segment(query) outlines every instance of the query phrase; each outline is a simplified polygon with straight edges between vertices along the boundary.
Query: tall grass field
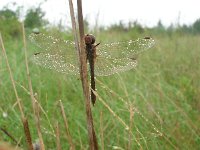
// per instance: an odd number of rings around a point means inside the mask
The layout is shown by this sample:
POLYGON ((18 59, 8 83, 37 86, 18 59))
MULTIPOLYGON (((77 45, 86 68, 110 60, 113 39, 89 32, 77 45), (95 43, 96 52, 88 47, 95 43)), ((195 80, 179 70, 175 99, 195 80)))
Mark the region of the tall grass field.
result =
MULTIPOLYGON (((196 150, 200 149, 200 36, 187 34, 175 33, 171 34, 150 34, 155 41, 155 47, 143 52, 137 57, 138 63, 137 67, 129 71, 103 77, 96 76, 97 100, 95 105, 92 109, 93 118, 99 149, 106 150, 134 150, 138 149, 157 150, 171 150, 175 149, 186 150, 196 150)), ((34 95, 38 101, 39 109, 39 120, 45 147, 48 150, 52 150, 57 149, 59 142, 62 149, 70 149, 69 137, 66 128, 61 112, 60 103, 63 105, 68 125, 68 129, 75 149, 85 150, 89 149, 85 107, 81 82, 79 75, 70 75, 59 73, 55 71, 38 66, 30 60, 37 48, 26 38, 27 49, 30 73, 34 95)), ((2 130, 7 131, 18 143, 22 149, 27 149, 20 113, 4 55, 0 47, 0 128, 0 141, 9 143, 14 146, 18 144, 2 130)), ((34 118, 26 70, 23 40, 22 38, 13 40, 3 40, 9 62, 20 101, 23 106, 23 110, 28 120, 32 139, 34 143, 38 142, 37 126, 34 118)), ((135 35, 130 32, 124 31, 107 31, 96 34, 96 41, 103 43, 132 40, 146 36, 147 34, 141 34, 135 35)), ((72 35, 63 37, 73 40, 72 35)))

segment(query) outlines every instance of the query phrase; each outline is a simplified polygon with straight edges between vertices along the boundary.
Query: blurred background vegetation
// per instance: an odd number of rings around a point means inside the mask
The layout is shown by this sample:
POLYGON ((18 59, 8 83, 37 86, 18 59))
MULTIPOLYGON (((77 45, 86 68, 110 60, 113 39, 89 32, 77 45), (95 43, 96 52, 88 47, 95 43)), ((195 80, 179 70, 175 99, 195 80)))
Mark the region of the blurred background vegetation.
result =
MULTIPOLYGON (((97 77, 97 91, 100 96, 105 102, 116 114, 120 118, 130 127, 132 127, 132 135, 126 130, 124 126, 107 108, 99 99, 93 110, 95 126, 99 145, 102 149, 156 149, 160 150, 173 149, 179 149, 183 150, 194 149, 200 149, 200 79, 200 19, 196 20, 192 25, 180 25, 178 21, 168 27, 164 26, 161 21, 158 21, 157 26, 149 28, 141 25, 138 21, 130 22, 127 25, 122 22, 105 27, 97 25, 90 29, 87 19, 84 19, 86 33, 89 32, 95 35, 97 40, 103 43, 109 41, 121 41, 133 39, 140 37, 150 36, 154 38, 156 42, 155 47, 140 56, 137 69, 107 77, 97 77), (134 112, 132 123, 130 116, 132 107, 134 112)), ((80 81, 77 77, 73 76, 67 77, 53 71, 39 67, 30 63, 31 78, 33 82, 33 89, 37 93, 37 97, 46 114, 41 112, 41 124, 44 141, 47 149, 55 149, 56 145, 54 123, 58 121, 61 129, 60 131, 62 148, 65 149, 70 146, 66 141, 66 136, 62 119, 58 110, 57 101, 61 99, 64 104, 69 123, 69 127, 75 144, 77 149, 88 149, 87 133, 85 117, 85 112, 80 81)), ((38 139, 35 127, 29 93, 25 68, 24 57, 21 21, 22 23, 21 11, 24 7, 19 6, 15 11, 5 6, 0 12, 0 31, 2 35, 10 64, 13 72, 20 98, 22 99, 25 113, 29 118, 31 131, 33 140, 38 139)), ((20 120, 20 114, 16 105, 16 99, 11 84, 5 62, 2 54, 0 51, 0 127, 4 128, 14 136, 20 143, 22 147, 26 147, 22 126, 20 120)), ((23 19, 27 36, 31 33, 34 28, 38 28, 41 32, 47 33, 56 37, 58 36, 66 40, 73 39, 71 28, 62 26, 61 24, 53 25, 43 18, 45 14, 39 6, 36 8, 30 8, 23 19)), ((6 141, 15 144, 8 136, 0 132, 0 140, 6 141)), ((33 46, 28 45, 29 59, 33 54, 31 50, 33 46)))
MULTIPOLYGON (((160 20, 159 22, 158 20, 157 26, 149 28, 149 27, 142 26, 137 20, 132 22, 125 24, 121 21, 117 24, 113 24, 108 27, 101 26, 99 27, 97 22, 96 26, 91 29, 89 29, 89 24, 87 20, 84 20, 86 32, 91 31, 106 31, 113 32, 111 31, 126 32, 131 32, 131 33, 136 35, 136 36, 145 32, 149 32, 153 35, 160 35, 164 34, 169 36, 173 34, 173 33, 182 34, 188 34, 193 35, 200 34, 200 18, 190 25, 184 25, 186 24, 180 25, 178 21, 175 25, 172 23, 169 27, 165 27, 160 20)), ((3 8, 0 12, 0 27, 1 35, 2 33, 4 39, 20 38, 21 36, 21 28, 20 24, 22 19, 21 20, 20 16, 21 11, 24 7, 20 6, 15 10, 13 10, 8 7, 3 7, 3 8)), ((70 30, 70 27, 66 28, 60 24, 55 25, 51 25, 48 21, 44 19, 45 14, 42 10, 40 6, 37 7, 28 9, 26 12, 24 20, 25 27, 29 32, 34 28, 38 28, 43 30, 47 30, 50 32, 56 32, 52 30, 65 31, 70 30)))

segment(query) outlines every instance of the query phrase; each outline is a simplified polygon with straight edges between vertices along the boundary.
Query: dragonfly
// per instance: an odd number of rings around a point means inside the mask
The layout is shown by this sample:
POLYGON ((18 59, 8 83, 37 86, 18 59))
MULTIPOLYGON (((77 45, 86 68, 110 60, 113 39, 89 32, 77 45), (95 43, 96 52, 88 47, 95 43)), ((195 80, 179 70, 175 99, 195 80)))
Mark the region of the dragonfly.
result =
MULTIPOLYGON (((156 43, 151 37, 140 38, 136 40, 132 40, 119 42, 115 42, 102 44, 102 43, 95 44, 95 37, 90 34, 86 34, 84 40, 85 38, 85 46, 87 61, 89 65, 90 70, 90 76, 91 96, 90 96, 93 106, 96 100, 96 96, 93 91, 96 91, 95 82, 95 76, 106 76, 126 71, 136 67, 137 63, 136 56, 140 53, 152 47, 156 43)), ((75 48, 75 43, 72 41, 68 41, 53 37, 53 36, 42 34, 44 33, 32 33, 29 38, 33 44, 34 43, 41 51, 35 53, 32 59, 34 63, 43 67, 58 71, 59 72, 69 74, 79 74, 79 63, 78 54, 75 48)))

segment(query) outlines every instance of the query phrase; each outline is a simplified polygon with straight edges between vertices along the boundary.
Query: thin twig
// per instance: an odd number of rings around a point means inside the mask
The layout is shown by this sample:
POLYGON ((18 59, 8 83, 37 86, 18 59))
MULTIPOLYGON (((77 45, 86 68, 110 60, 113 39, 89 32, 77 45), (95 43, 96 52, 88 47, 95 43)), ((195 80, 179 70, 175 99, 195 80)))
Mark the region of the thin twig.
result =
POLYGON ((70 145, 70 150, 74 150, 75 148, 75 146, 72 139, 69 129, 67 118, 65 114, 64 108, 61 99, 59 102, 61 110, 62 116, 63 118, 66 131, 67 139, 70 145))
POLYGON ((55 124, 56 134, 56 144, 57 150, 61 150, 60 137, 60 135, 59 124, 57 120, 55 124))
POLYGON ((72 0, 69 0, 70 15, 71 17, 72 27, 73 31, 72 29, 73 32, 75 44, 75 49, 77 50, 78 54, 79 57, 80 55, 80 50, 78 37, 78 33, 76 28, 76 24, 74 12, 73 4, 72 0))
POLYGON ((39 139, 40 147, 41 150, 45 150, 45 146, 43 141, 42 134, 40 126, 41 126, 40 123, 40 116, 39 111, 40 113, 39 109, 40 111, 39 107, 40 109, 39 104, 37 100, 35 103, 35 111, 36 115, 35 118, 37 130, 39 139))
POLYGON ((28 81, 30 94, 32 105, 32 107, 34 114, 35 121, 37 130, 40 143, 40 146, 41 150, 45 150, 44 144, 43 140, 40 126, 39 113, 36 114, 36 110, 37 110, 40 108, 38 108, 38 104, 37 106, 37 109, 36 108, 35 103, 37 101, 34 96, 33 92, 31 79, 30 74, 28 62, 27 55, 27 48, 25 34, 24 24, 22 21, 23 40, 24 48, 25 61, 26 67, 26 72, 28 81))
POLYGON ((104 136, 103 132, 104 134, 103 125, 103 113, 101 110, 100 117, 100 130, 101 144, 101 149, 104 150, 104 136))
POLYGON ((101 103, 102 101, 102 103, 110 112, 114 117, 116 117, 119 122, 124 126, 126 130, 129 130, 129 126, 122 120, 123 119, 119 117, 111 108, 98 94, 94 91, 93 91, 98 98, 101 103))
MULTIPOLYGON (((44 115, 47 120, 48 123, 52 131, 51 131, 54 136, 55 134, 54 129, 49 119, 47 114, 44 109, 41 105, 42 104, 38 103, 37 104, 44 115)), ((30 91, 29 93, 28 88, 27 90, 24 86, 19 83, 15 81, 15 83, 19 86, 29 95, 30 95, 30 91)), ((38 94, 34 94, 34 95, 35 102, 34 100, 35 103, 38 102, 37 97, 35 95, 36 95, 38 94)))
POLYGON ((131 150, 132 144, 132 131, 131 133, 133 125, 133 121, 134 113, 132 104, 130 104, 130 110, 129 108, 130 114, 130 115, 129 130, 130 128, 129 133, 128 137, 129 135, 128 139, 129 137, 128 144, 128 150, 131 150))
POLYGON ((0 40, 2 49, 6 62, 7 66, 10 76, 10 77, 14 91, 16 98, 19 109, 21 114, 21 118, 24 118, 25 116, 23 110, 23 109, 20 98, 19 97, 17 92, 15 83, 12 73, 8 60, 5 48, 3 42, 1 34, 0 35, 0 40))
POLYGON ((0 130, 5 134, 13 141, 14 141, 14 142, 17 146, 21 146, 20 145, 16 139, 4 128, 0 127, 0 130))

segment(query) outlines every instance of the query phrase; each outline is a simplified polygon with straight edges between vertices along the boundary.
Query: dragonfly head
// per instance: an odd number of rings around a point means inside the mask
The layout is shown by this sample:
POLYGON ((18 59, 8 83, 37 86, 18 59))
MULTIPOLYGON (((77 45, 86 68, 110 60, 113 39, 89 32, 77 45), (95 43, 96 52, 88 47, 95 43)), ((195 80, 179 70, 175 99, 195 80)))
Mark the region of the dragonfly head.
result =
POLYGON ((95 37, 94 36, 90 34, 86 34, 84 38, 86 46, 88 44, 94 44, 95 42, 95 37))

